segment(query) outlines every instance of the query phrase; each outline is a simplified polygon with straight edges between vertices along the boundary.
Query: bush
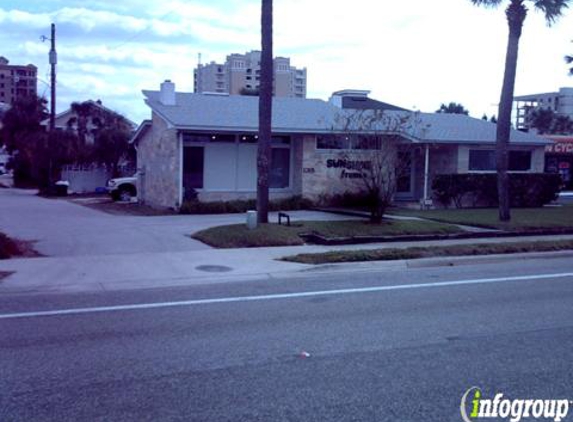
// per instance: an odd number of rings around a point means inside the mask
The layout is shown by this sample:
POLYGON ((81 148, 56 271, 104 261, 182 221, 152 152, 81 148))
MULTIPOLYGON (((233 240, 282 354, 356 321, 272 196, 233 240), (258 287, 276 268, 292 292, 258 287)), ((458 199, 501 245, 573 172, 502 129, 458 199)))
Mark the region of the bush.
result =
MULTIPOLYGON (((433 195, 437 201, 446 207, 453 203, 458 209, 469 203, 473 206, 497 206, 498 202, 497 191, 497 174, 448 174, 435 176, 432 183, 433 195)), ((562 184, 559 174, 534 173, 509 173, 510 188, 510 206, 515 207, 540 207, 556 199, 562 184)))
POLYGON ((321 195, 319 201, 320 205, 332 207, 355 208, 370 209, 374 206, 376 202, 372 195, 365 191, 361 191, 355 192, 351 191, 347 191, 341 194, 329 195, 321 195))
MULTIPOLYGON (((256 200, 252 199, 246 200, 218 201, 202 202, 196 199, 184 201, 180 209, 180 214, 214 214, 237 213, 243 213, 247 211, 256 209, 256 200)), ((274 201, 270 201, 269 206, 269 211, 284 211, 306 209, 311 208, 313 204, 310 200, 306 199, 299 195, 290 198, 274 201)))

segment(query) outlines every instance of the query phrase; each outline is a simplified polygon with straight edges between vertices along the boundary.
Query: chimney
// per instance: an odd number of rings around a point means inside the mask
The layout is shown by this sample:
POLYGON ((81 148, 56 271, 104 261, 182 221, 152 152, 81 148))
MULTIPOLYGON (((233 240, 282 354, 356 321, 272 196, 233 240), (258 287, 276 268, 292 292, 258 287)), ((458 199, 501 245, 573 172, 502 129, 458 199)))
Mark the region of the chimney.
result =
POLYGON ((365 90, 345 89, 347 90, 342 90, 334 92, 329 100, 330 103, 340 108, 343 108, 343 99, 345 98, 362 99, 366 100, 371 91, 365 90))
POLYGON ((165 80, 161 85, 160 93, 160 97, 159 101, 164 105, 169 106, 175 106, 176 104, 175 84, 170 81, 172 80, 165 80))

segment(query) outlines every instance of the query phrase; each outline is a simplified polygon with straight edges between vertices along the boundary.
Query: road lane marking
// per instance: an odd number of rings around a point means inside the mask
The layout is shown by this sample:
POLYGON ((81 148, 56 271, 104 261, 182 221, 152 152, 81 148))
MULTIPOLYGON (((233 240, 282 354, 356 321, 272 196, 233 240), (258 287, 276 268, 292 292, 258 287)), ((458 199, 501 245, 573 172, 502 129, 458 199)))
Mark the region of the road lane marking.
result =
POLYGON ((416 289, 426 289, 443 287, 524 281, 532 281, 548 279, 554 279, 573 278, 573 273, 559 273, 557 274, 545 274, 478 279, 462 280, 409 284, 391 285, 370 287, 315 291, 262 295, 256 296, 245 296, 190 300, 184 301, 151 303, 96 307, 63 309, 57 310, 0 314, 0 320, 7 319, 27 318, 51 316, 59 316, 107 312, 151 309, 229 303, 287 299, 354 294, 416 289))

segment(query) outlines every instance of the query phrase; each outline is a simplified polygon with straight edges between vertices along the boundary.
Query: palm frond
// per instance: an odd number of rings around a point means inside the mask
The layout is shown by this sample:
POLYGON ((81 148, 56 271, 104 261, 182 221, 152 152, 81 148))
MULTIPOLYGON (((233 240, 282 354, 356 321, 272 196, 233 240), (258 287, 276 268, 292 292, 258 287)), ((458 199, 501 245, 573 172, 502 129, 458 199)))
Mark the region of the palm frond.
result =
POLYGON ((499 6, 502 2, 504 0, 470 0, 474 5, 488 7, 495 7, 499 6))
POLYGON ((568 7, 571 0, 533 0, 535 9, 539 10, 544 13, 547 24, 550 26, 559 18, 568 7))

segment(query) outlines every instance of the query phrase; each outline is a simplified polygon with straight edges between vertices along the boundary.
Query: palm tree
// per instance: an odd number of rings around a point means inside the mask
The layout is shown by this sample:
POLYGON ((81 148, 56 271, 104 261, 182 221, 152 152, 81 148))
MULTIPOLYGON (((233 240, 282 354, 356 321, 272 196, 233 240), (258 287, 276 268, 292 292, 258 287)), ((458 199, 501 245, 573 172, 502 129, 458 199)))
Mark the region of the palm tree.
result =
POLYGON ((259 101, 259 131, 257 161, 257 217, 258 223, 268 223, 269 183, 269 172, 271 156, 271 142, 272 130, 271 128, 272 116, 273 67, 273 5, 272 0, 262 0, 261 19, 261 33, 262 37, 261 66, 259 101))
MULTIPOLYGON (((499 221, 510 221, 510 215, 508 165, 508 152, 511 124, 511 115, 514 91, 519 43, 524 21, 528 10, 525 3, 528 1, 532 3, 534 8, 544 13, 547 22, 550 26, 562 13, 564 9, 568 6, 569 0, 509 0, 509 4, 505 12, 508 21, 509 31, 503 83, 498 112, 498 120, 496 138, 496 154, 498 181, 499 211, 499 221)), ((498 7, 504 0, 470 0, 475 6, 498 7)))
MULTIPOLYGON (((565 61, 569 64, 573 63, 573 56, 568 55, 566 56, 565 57, 565 61)), ((573 76, 573 68, 572 66, 569 70, 569 74, 573 76)))

